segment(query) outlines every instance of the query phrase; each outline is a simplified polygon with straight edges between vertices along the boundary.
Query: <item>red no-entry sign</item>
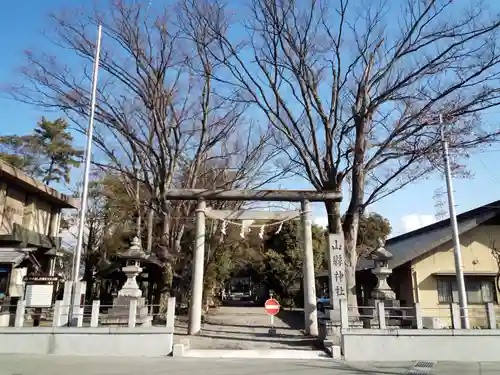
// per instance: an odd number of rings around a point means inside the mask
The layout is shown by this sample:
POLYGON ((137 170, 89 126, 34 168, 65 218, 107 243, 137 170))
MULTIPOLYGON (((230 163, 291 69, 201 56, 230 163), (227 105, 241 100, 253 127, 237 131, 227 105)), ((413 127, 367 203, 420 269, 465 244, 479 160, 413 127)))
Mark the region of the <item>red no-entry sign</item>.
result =
POLYGON ((265 303, 265 310, 268 315, 272 316, 276 315, 279 311, 280 310, 280 306, 279 302, 275 299, 273 298, 269 298, 265 303))

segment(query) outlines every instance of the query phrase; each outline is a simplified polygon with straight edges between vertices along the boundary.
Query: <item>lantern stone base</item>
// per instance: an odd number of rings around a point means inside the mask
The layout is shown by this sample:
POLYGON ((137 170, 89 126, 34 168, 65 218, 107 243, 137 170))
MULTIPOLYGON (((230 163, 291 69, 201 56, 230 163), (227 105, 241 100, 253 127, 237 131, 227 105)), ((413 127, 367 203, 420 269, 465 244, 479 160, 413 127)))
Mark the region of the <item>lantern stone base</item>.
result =
POLYGON ((111 325, 127 325, 129 317, 130 303, 133 300, 137 300, 137 305, 136 326, 152 326, 152 316, 148 315, 148 309, 145 303, 145 297, 119 296, 113 301, 113 307, 108 311, 108 315, 101 319, 102 324, 111 325))
MULTIPOLYGON (((382 300, 385 308, 386 324, 388 328, 399 328, 402 324, 400 302, 399 300, 389 299, 387 300, 382 300)), ((366 317, 363 321, 363 328, 378 328, 379 326, 378 312, 376 306, 377 302, 381 300, 373 299, 368 300, 368 306, 371 307, 366 309, 363 312, 363 316, 366 317)))
MULTIPOLYGON (((325 312, 325 316, 319 320, 319 339, 324 342, 325 347, 334 346, 340 345, 341 341, 341 325, 340 310, 326 309, 325 312)), ((357 314, 350 312, 348 318, 349 324, 349 328, 363 328, 363 323, 357 314)))

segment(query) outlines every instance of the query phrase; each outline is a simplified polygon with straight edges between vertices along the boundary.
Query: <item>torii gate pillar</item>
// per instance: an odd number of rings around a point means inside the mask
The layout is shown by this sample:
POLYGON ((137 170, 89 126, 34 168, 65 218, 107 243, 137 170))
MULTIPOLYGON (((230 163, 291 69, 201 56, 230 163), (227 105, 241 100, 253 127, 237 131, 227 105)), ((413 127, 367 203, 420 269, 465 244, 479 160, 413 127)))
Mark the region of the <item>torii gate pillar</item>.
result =
POLYGON ((194 335, 199 334, 201 329, 201 323, 203 300, 203 280, 204 266, 205 244, 205 215, 206 203, 204 199, 199 199, 196 211, 196 221, 195 242, 193 258, 192 275, 192 287, 189 312, 188 335, 194 335))
POLYGON ((318 336, 319 332, 318 327, 316 291, 315 284, 314 257, 313 251, 312 234, 311 205, 309 201, 302 201, 302 219, 303 241, 304 256, 303 261, 303 279, 304 301, 304 315, 305 331, 306 335, 314 336, 318 336))

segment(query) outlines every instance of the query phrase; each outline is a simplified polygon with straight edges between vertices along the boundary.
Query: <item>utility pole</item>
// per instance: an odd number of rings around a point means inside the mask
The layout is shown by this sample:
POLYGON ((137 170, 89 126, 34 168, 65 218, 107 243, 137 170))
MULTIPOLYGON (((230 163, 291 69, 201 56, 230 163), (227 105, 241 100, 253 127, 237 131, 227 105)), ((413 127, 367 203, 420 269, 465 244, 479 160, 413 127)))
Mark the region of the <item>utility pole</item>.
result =
POLYGON ((454 250, 454 255, 456 276, 459 295, 459 301, 461 316, 462 328, 469 329, 469 322, 467 306, 467 301, 464 277, 463 272, 460 242, 455 207, 451 173, 450 166, 448 144, 444 132, 443 116, 440 113, 439 118, 440 132, 445 173, 447 189, 449 211, 450 223, 452 231, 452 235, 454 250))

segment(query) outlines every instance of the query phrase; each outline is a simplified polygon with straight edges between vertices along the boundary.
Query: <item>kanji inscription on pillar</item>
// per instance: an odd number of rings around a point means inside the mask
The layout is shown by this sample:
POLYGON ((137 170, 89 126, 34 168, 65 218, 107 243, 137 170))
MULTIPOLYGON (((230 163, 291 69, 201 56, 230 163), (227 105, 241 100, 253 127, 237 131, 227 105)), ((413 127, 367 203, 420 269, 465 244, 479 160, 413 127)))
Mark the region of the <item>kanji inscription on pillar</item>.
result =
POLYGON ((329 276, 330 280, 329 281, 331 304, 334 310, 341 308, 339 300, 347 298, 345 271, 345 264, 344 241, 342 234, 329 234, 328 240, 329 276))

